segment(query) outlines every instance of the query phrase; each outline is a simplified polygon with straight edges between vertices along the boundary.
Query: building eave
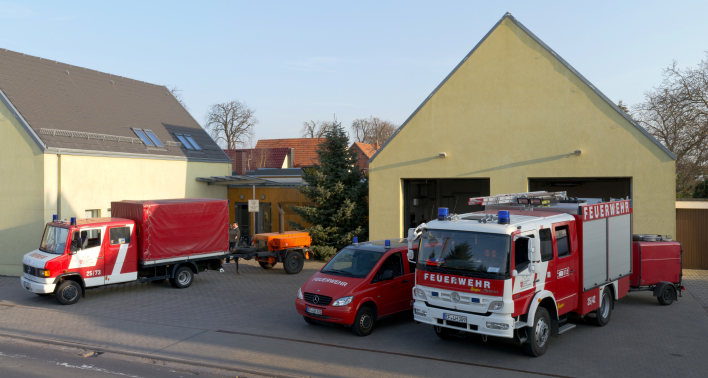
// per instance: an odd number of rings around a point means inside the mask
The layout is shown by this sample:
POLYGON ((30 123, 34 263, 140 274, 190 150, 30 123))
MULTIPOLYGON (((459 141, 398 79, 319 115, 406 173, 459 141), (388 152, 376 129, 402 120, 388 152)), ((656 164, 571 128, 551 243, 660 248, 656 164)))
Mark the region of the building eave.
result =
POLYGON ((35 142, 43 153, 47 148, 46 144, 45 144, 20 113, 1 89, 0 90, 0 99, 5 105, 13 114, 20 124, 35 142))
POLYGON ((230 160, 218 160, 202 158, 171 155, 156 155, 146 154, 126 153, 95 150, 88 150, 46 147, 43 152, 47 154, 74 155, 79 156, 108 157, 128 158, 162 160, 170 160, 194 162, 202 162, 228 164, 232 164, 230 160))

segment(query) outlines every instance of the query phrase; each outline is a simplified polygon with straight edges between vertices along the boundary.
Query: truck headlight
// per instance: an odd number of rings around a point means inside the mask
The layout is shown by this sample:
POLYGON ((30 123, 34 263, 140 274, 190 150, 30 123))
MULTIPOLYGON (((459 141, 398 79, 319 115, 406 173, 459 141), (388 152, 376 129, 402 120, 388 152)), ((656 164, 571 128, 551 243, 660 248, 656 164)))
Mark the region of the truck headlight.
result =
POLYGON ((422 299, 422 300, 426 300, 427 299, 425 294, 423 290, 418 288, 417 287, 414 291, 416 297, 422 299))
POLYGON ((493 301, 495 302, 491 302, 489 306, 489 310, 498 310, 502 309, 504 305, 503 301, 493 301))
POLYGON ((302 300, 304 298, 303 296, 303 292, 302 294, 301 288, 298 289, 297 298, 302 300))
POLYGON ((509 329, 509 325, 505 323, 487 322, 486 323, 486 328, 501 330, 507 330, 509 329))
POLYGON ((40 277, 50 277, 50 270, 44 269, 37 269, 38 275, 40 277))
POLYGON ((427 315, 427 311, 425 310, 415 308, 414 310, 414 314, 419 316, 426 317, 427 315))
POLYGON ((336 300, 332 303, 332 306, 345 306, 351 303, 354 297, 353 296, 349 296, 347 297, 343 297, 336 300))

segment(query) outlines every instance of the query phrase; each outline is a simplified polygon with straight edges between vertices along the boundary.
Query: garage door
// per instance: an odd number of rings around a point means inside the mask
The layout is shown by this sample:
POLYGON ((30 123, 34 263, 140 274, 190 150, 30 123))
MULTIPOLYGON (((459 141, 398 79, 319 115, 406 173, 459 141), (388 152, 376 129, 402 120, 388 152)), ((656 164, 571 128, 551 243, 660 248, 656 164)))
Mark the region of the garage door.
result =
POLYGON ((468 206, 469 198, 489 195, 490 185, 489 179, 430 179, 419 179, 403 180, 404 188, 404 230, 436 218, 438 207, 448 207, 450 213, 462 214, 482 210, 481 206, 468 206))
POLYGON ((588 198, 599 198, 604 201, 608 201, 612 198, 632 198, 631 191, 631 178, 588 178, 583 177, 579 178, 533 178, 529 179, 529 191, 566 191, 569 197, 588 198))

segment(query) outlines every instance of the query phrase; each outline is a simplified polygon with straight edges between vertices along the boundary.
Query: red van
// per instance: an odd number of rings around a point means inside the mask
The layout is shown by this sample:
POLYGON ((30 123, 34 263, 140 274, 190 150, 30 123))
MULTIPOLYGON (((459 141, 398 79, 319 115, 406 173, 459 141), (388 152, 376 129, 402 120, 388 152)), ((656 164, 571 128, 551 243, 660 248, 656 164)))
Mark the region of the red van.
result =
POLYGON ((412 293, 414 282, 415 265, 407 261, 407 239, 394 239, 359 243, 355 243, 344 248, 336 255, 318 272, 309 279, 298 291, 296 302, 296 309, 304 318, 307 323, 322 322, 340 324, 351 327, 352 331, 359 336, 367 336, 372 332, 376 320, 382 317, 404 311, 411 311, 414 303, 412 293))

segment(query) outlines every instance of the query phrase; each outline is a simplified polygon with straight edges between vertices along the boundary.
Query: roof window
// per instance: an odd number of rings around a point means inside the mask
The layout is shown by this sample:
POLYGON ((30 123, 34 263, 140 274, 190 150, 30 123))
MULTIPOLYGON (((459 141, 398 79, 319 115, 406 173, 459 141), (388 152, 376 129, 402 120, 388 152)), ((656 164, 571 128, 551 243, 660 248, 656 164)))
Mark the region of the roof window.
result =
POLYGON ((164 147, 164 146, 157 137, 151 130, 134 128, 132 129, 135 133, 146 145, 150 147, 155 146, 160 147, 164 147))
POLYGON ((194 140, 191 135, 183 134, 175 134, 175 135, 185 147, 186 149, 190 150, 194 150, 201 151, 202 149, 194 140))

